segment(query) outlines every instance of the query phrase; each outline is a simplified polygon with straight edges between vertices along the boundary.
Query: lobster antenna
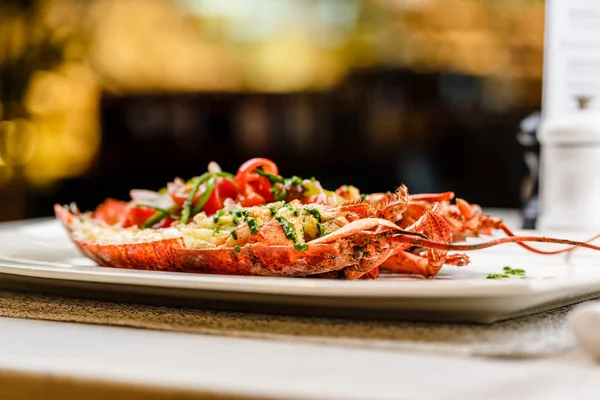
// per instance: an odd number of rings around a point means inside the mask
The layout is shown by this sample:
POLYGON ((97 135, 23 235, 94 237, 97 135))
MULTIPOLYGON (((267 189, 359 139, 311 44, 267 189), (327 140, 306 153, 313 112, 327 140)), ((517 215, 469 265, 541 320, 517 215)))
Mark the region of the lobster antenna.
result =
POLYGON ((594 250, 600 251, 600 246, 598 246, 587 243, 569 240, 530 236, 512 236, 493 240, 486 242, 471 244, 454 244, 415 237, 409 237, 401 233, 396 236, 397 241, 415 246, 421 246, 427 248, 438 250, 453 251, 468 251, 479 250, 507 243, 536 242, 564 244, 575 247, 582 247, 594 250))
MULTIPOLYGON (((520 242, 515 242, 520 246, 530 251, 538 254, 549 255, 553 255, 562 253, 566 252, 570 252, 580 247, 577 245, 573 245, 563 249, 550 251, 544 250, 540 250, 530 246, 528 244, 520 242)), ((500 227, 509 237, 517 237, 505 224, 501 224, 500 227)), ((599 234, 589 239, 582 243, 590 243, 599 238, 600 238, 600 234, 599 234)))

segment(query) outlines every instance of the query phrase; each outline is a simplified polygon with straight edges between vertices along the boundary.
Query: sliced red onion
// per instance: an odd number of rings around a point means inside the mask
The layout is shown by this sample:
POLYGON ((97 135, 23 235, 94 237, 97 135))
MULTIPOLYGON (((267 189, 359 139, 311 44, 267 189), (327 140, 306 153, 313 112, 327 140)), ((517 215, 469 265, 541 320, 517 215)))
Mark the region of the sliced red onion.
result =
POLYGON ((215 173, 222 172, 222 171, 218 163, 211 161, 208 165, 208 171, 212 173, 215 173))
POLYGON ((161 197, 161 196, 158 192, 142 189, 132 189, 130 192, 130 196, 132 200, 139 201, 146 201, 151 202, 158 201, 161 197))
POLYGON ((143 203, 143 202, 150 203, 156 206, 163 208, 170 208, 175 204, 171 197, 168 193, 162 194, 162 195, 156 192, 148 190, 140 189, 133 189, 129 192, 131 197, 134 202, 143 203))

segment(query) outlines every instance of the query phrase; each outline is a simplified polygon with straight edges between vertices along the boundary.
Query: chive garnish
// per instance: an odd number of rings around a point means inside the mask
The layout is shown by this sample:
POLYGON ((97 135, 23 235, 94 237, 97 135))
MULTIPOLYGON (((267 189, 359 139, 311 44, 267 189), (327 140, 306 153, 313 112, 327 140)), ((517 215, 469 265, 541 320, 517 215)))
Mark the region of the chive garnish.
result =
POLYGON ((275 216, 277 214, 277 210, 274 206, 270 205, 272 206, 269 206, 269 210, 270 210, 272 216, 275 216))
POLYGON ((217 176, 227 178, 234 179, 235 177, 236 176, 232 174, 224 171, 221 171, 216 173, 217 176))
POLYGON ((238 210, 234 210, 236 209, 232 210, 231 209, 230 213, 233 217, 232 219, 234 224, 237 225, 241 224, 240 223, 239 218, 241 218, 241 212, 238 210))
POLYGON ((485 278, 488 279, 507 279, 511 278, 507 275, 505 274, 487 274, 489 275, 485 278))
POLYGON ((285 183, 285 179, 282 177, 266 172, 260 168, 258 168, 253 171, 260 175, 268 179, 272 184, 275 183, 285 183))
POLYGON ((526 273, 527 272, 523 269, 512 269, 511 267, 507 266, 506 265, 503 269, 503 270, 505 274, 514 275, 520 275, 524 276, 526 273))
POLYGON ((217 211, 217 213, 213 219, 214 223, 218 223, 221 216, 222 217, 224 215, 225 211, 222 209, 221 209, 217 211))
POLYGON ((514 269, 506 265, 503 269, 503 273, 495 274, 490 274, 485 278, 488 279, 510 279, 512 275, 513 276, 518 276, 522 279, 526 279, 527 278, 525 269, 514 269))
POLYGON ((213 191, 215 186, 216 180, 212 175, 208 180, 205 192, 202 195, 194 207, 192 212, 194 215, 200 212, 210 197, 213 191))
POLYGON ((306 210, 316 219, 316 221, 320 223, 321 221, 321 215, 318 209, 310 208, 306 210))
POLYGON ((192 211, 191 209, 193 201, 200 186, 205 180, 211 177, 211 174, 208 172, 198 177, 193 179, 187 182, 194 181, 193 187, 183 205, 181 216, 181 223, 186 224, 189 220, 192 211))
POLYGON ((235 252, 240 252, 241 250, 240 246, 235 246, 234 249, 235 252))
POLYGON ((237 240, 238 239, 237 232, 236 230, 232 230, 231 233, 232 238, 235 240, 237 240))
POLYGON ((275 219, 279 222, 282 228, 287 239, 292 240, 294 243, 295 248, 299 251, 305 251, 309 246, 305 243, 300 243, 296 232, 292 224, 288 220, 278 215, 275 219))
MULTIPOLYGON (((285 200, 285 199, 287 196, 287 191, 284 187, 283 189, 275 191, 275 189, 273 192, 275 202, 276 201, 280 201, 285 200)), ((272 188, 274 189, 276 188, 272 188)))
POLYGON ((319 237, 323 236, 323 228, 321 223, 319 222, 317 222, 317 228, 319 235, 319 237))
POLYGON ((162 220, 168 213, 165 213, 161 211, 157 211, 156 213, 149 218, 142 224, 141 228, 144 229, 152 227, 154 225, 162 220))
POLYGON ((304 251, 308 249, 308 245, 305 243, 297 243, 293 246, 299 251, 304 251))
POLYGON ((149 203, 139 202, 140 203, 136 203, 136 207, 147 207, 155 209, 155 210, 163 212, 165 214, 170 214, 170 211, 166 209, 149 203))
POLYGON ((247 220, 247 222, 252 234, 259 232, 259 227, 258 223, 256 219, 252 217, 248 217, 247 220))

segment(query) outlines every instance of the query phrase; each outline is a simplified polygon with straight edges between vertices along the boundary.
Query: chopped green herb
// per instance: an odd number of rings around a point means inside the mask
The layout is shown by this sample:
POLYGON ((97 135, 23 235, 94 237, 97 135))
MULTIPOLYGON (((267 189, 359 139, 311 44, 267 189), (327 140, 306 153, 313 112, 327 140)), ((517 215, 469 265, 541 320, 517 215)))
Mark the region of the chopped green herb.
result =
POLYGON ((306 209, 315 219, 317 222, 317 230, 318 228, 319 237, 323 236, 323 228, 321 222, 321 216, 320 211, 314 208, 308 208, 310 209, 306 209))
POLYGON ((232 238, 235 240, 237 240, 238 239, 237 232, 236 230, 232 230, 231 233, 232 238))
POLYGON ((365 200, 367 196, 368 195, 364 193, 360 195, 361 200, 365 200))
POLYGON ((526 276, 526 271, 522 269, 512 269, 511 267, 507 266, 506 265, 503 269, 503 270, 505 274, 514 275, 526 276))
POLYGON ((319 235, 319 237, 323 236, 323 228, 321 223, 319 222, 317 222, 317 228, 319 235))
POLYGON ((285 199, 287 196, 287 190, 284 188, 281 189, 281 190, 275 187, 273 187, 272 190, 274 196, 274 200, 276 201, 280 201, 285 200, 285 199))
POLYGON ((198 191, 201 184, 203 183, 204 179, 210 177, 209 172, 197 178, 194 182, 192 189, 189 194, 183 205, 181 216, 181 223, 186 224, 189 220, 192 211, 191 206, 192 208, 193 201, 198 191))
POLYGON ((299 177, 298 176, 294 176, 288 180, 292 185, 301 185, 303 180, 299 177))
POLYGON ((168 190, 167 187, 164 187, 160 189, 156 192, 161 195, 162 195, 166 194, 168 190))
POLYGON ((221 228, 217 227, 213 229, 213 234, 218 234, 220 233, 220 229, 221 228))
POLYGON ((521 279, 525 279, 527 278, 526 273, 526 271, 522 269, 514 269, 508 266, 504 266, 506 267, 503 267, 503 273, 495 274, 489 274, 486 279, 510 279, 513 277, 520 277, 521 279))
POLYGON ((250 217, 250 212, 247 210, 243 210, 242 209, 241 214, 244 218, 246 218, 250 217))
POLYGON ((277 210, 274 206, 270 205, 272 206, 269 206, 269 210, 270 210, 272 216, 275 216, 277 214, 277 210))
POLYGON ((259 232, 259 225, 256 219, 252 217, 248 217, 247 220, 247 222, 252 234, 259 232))
POLYGON ((350 194, 350 187, 349 185, 345 185, 344 187, 345 191, 346 194, 350 194))
POLYGON ((234 179, 235 177, 236 176, 232 174, 224 171, 221 171, 216 173, 217 176, 227 178, 234 179))
POLYGON ((490 274, 485 278, 488 279, 510 279, 510 277, 508 275, 504 274, 490 274))
POLYGON ((232 209, 230 212, 230 213, 233 217, 232 219, 234 224, 238 226, 241 222, 238 220, 240 219, 242 215, 240 211, 236 209, 232 209))
POLYGON ((294 241, 295 248, 299 251, 303 251, 307 249, 308 245, 299 242, 297 234, 292 224, 288 220, 278 215, 275 219, 279 222, 282 228, 287 239, 294 241))
POLYGON ((307 210, 317 221, 319 224, 321 221, 321 215, 319 211, 319 210, 312 208, 307 209, 307 210))
POLYGON ((235 252, 240 252, 241 250, 240 246, 235 246, 234 249, 235 252))
POLYGON ((142 202, 140 202, 135 205, 137 207, 147 207, 155 209, 155 210, 163 212, 165 214, 170 214, 170 211, 164 208, 148 203, 142 202))
POLYGON ((192 212, 194 215, 200 212, 210 197, 214 189, 216 181, 215 177, 211 176, 208 180, 207 184, 206 189, 194 207, 192 212))
POLYGON ((217 211, 217 213, 213 219, 214 223, 218 223, 220 218, 224 215, 225 211, 222 209, 221 209, 217 211))
POLYGON ((162 211, 158 211, 149 218, 142 224, 141 229, 145 229, 151 227, 162 220, 167 214, 162 211))
POLYGON ((283 207, 289 209, 291 213, 295 216, 299 216, 299 211, 292 206, 292 205, 288 203, 283 206, 283 207))
POLYGON ((308 245, 305 243, 297 243, 293 246, 295 246, 296 250, 300 251, 304 251, 308 249, 308 245))
POLYGON ((284 183, 285 181, 284 177, 279 176, 266 172, 260 168, 258 168, 253 171, 260 175, 268 179, 272 184, 275 183, 284 183))

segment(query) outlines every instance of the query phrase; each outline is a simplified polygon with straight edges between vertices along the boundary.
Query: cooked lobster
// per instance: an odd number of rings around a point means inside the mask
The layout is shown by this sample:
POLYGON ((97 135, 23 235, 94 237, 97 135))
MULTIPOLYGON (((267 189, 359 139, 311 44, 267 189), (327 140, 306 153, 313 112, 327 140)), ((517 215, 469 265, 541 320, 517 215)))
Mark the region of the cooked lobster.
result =
POLYGON ((376 279, 380 268, 399 273, 410 273, 428 277, 435 276, 444 265, 466 266, 470 259, 464 254, 448 254, 448 251, 468 251, 508 242, 552 242, 600 250, 596 245, 565 240, 530 237, 508 237, 484 243, 459 245, 453 242, 503 227, 499 219, 483 215, 478 208, 462 201, 450 205, 454 194, 424 195, 408 195, 407 188, 402 186, 394 193, 363 195, 354 187, 344 186, 335 191, 327 191, 314 179, 306 180, 296 177, 287 179, 279 176, 276 165, 267 159, 252 159, 242 165, 236 176, 223 172, 214 162, 209 165, 208 172, 187 182, 177 179, 158 192, 134 190, 130 202, 109 199, 93 212, 81 213, 74 204, 69 206, 55 205, 55 212, 82 253, 102 266, 154 270, 220 274, 351 279, 376 279))

